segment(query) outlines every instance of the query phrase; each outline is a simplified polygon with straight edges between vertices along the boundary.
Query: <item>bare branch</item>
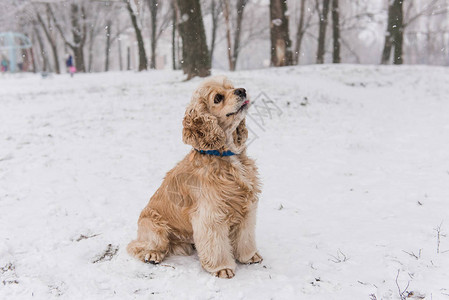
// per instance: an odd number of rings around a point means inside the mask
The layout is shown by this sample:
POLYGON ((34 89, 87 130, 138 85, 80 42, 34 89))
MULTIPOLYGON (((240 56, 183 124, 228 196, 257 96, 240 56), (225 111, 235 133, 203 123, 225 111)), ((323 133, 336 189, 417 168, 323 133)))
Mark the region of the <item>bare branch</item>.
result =
POLYGON ((404 22, 403 27, 405 28, 412 23, 422 16, 429 12, 433 7, 439 0, 432 0, 426 7, 415 15, 411 17, 410 18, 407 22, 404 22))
POLYGON ((66 45, 73 49, 76 48, 74 44, 70 43, 66 38, 62 28, 55 16, 53 9, 52 9, 50 4, 47 4, 47 8, 50 15, 55 25, 55 26, 60 34, 66 45))
POLYGON ((408 296, 407 290, 409 286, 410 282, 409 280, 407 284, 407 285, 401 292, 401 289, 398 282, 398 279, 400 272, 399 268, 398 270, 395 282, 398 289, 398 293, 400 297, 401 300, 406 300, 408 296))
POLYGON ((444 221, 442 221, 439 226, 434 229, 437 233, 437 252, 439 255, 440 251, 440 243, 441 229, 443 222, 444 221))
POLYGON ((331 259, 332 262, 337 263, 345 262, 350 259, 339 249, 337 250, 337 254, 336 256, 332 255, 329 255, 335 259, 331 259))
POLYGON ((420 248, 418 256, 413 252, 411 252, 411 253, 404 250, 402 250, 403 252, 413 257, 417 260, 421 257, 421 252, 422 248, 421 250, 420 248))

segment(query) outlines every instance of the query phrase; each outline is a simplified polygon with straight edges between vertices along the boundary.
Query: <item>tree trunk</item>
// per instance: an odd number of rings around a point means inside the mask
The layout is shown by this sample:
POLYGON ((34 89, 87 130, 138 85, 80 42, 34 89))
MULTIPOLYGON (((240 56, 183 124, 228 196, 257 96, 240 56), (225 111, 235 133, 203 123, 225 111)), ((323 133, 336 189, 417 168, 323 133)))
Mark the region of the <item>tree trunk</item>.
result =
POLYGON ((71 47, 73 51, 75 60, 75 65, 78 72, 86 72, 85 64, 84 59, 84 47, 86 36, 86 15, 83 7, 81 7, 81 12, 78 4, 72 3, 71 6, 71 20, 73 40, 73 44, 71 47), (83 27, 79 22, 79 17, 80 13, 84 21, 83 27))
POLYGON ((122 51, 121 36, 120 23, 117 19, 116 24, 116 30, 118 34, 117 35, 117 41, 118 47, 117 45, 118 51, 118 56, 119 70, 122 71, 123 71, 123 64, 122 51))
POLYGON ((150 68, 152 69, 156 69, 156 54, 157 38, 156 34, 157 28, 157 24, 158 4, 159 6, 158 0, 147 0, 148 5, 149 7, 151 18, 151 46, 150 44, 151 50, 151 57, 150 68))
POLYGON ((211 6, 212 26, 211 41, 210 52, 210 59, 212 64, 213 58, 213 54, 215 46, 216 40, 216 34, 218 26, 219 15, 221 10, 220 9, 220 4, 216 2, 218 0, 211 0, 211 6))
POLYGON ((229 0, 224 0, 223 6, 224 6, 223 12, 224 14, 226 26, 226 30, 227 50, 227 54, 228 58, 229 68, 231 71, 233 68, 232 58, 231 31, 230 24, 229 5, 229 0))
POLYGON ((177 70, 176 55, 176 36, 177 16, 177 9, 175 0, 172 0, 172 46, 172 68, 173 70, 177 70))
POLYGON ((299 62, 300 52, 302 41, 304 34, 304 22, 305 2, 307 0, 301 0, 299 22, 296 37, 296 42, 294 56, 294 63, 296 66, 299 62))
POLYGON ((40 48, 40 52, 42 55, 43 66, 42 69, 43 72, 47 72, 49 70, 48 67, 49 66, 47 54, 44 47, 39 31, 37 30, 37 26, 33 26, 34 32, 35 35, 38 42, 39 48, 40 48))
POLYGON ((203 22, 200 3, 199 0, 177 0, 178 6, 180 11, 181 19, 180 17, 181 22, 179 25, 179 31, 182 38, 182 57, 183 55, 182 66, 184 71, 187 75, 187 80, 188 80, 196 76, 205 77, 210 75, 210 59, 203 22))
POLYGON ((234 40, 234 45, 232 59, 232 67, 231 71, 235 71, 238 57, 240 50, 240 44, 241 30, 243 18, 244 9, 248 1, 249 0, 238 0, 237 5, 237 23, 235 31, 234 40))
POLYGON ((285 0, 270 0, 270 25, 271 47, 271 66, 285 66, 292 65, 293 61, 293 57, 291 47, 291 43, 289 35, 288 18, 286 14, 287 10, 287 4, 285 0))
POLYGON ((383 51, 382 53, 381 64, 388 64, 390 60, 391 51, 393 38, 394 38, 392 30, 393 29, 394 19, 394 13, 393 4, 390 4, 388 10, 388 21, 387 26, 383 51))
POLYGON ((93 58, 93 54, 94 36, 94 29, 95 28, 91 27, 89 36, 88 45, 88 61, 87 72, 91 73, 92 72, 93 58))
POLYGON ((119 67, 120 71, 123 71, 123 65, 122 56, 122 52, 121 39, 119 36, 118 41, 118 53, 119 63, 119 67))
MULTIPOLYGON (((29 68, 30 62, 28 51, 28 49, 21 49, 21 55, 23 59, 22 67, 20 71, 27 72, 29 68)), ((28 37, 28 34, 25 35, 28 37)))
MULTIPOLYGON (((179 70, 183 67, 181 65, 182 57, 182 39, 180 35, 181 34, 178 34, 177 35, 176 43, 177 55, 177 70, 179 70)), ((178 28, 178 33, 179 33, 179 26, 178 28)))
POLYGON ((75 64, 77 71, 82 72, 86 72, 85 66, 84 63, 84 53, 83 48, 79 47, 77 47, 73 49, 73 51, 75 60, 75 64))
POLYGON ((319 0, 317 0, 316 4, 319 18, 319 34, 318 39, 317 60, 317 64, 323 64, 324 62, 325 46, 325 39, 328 21, 328 17, 329 5, 330 0, 323 0, 323 6, 322 10, 320 10, 319 5, 319 0))
POLYGON ((31 48, 29 49, 32 65, 33 69, 33 73, 37 73, 37 67, 36 60, 35 60, 33 48, 31 48))
POLYGON ((383 64, 388 64, 390 61, 391 51, 394 46, 394 56, 393 60, 394 64, 402 64, 403 62, 402 54, 404 25, 403 20, 403 0, 395 0, 389 5, 388 12, 388 20, 384 46, 381 62, 383 64))
POLYGON ((40 24, 49 43, 52 50, 53 57, 55 69, 56 74, 57 73, 58 74, 62 73, 60 71, 59 59, 56 42, 55 42, 50 33, 46 25, 41 16, 37 11, 36 13, 37 19, 40 24))
POLYGON ((135 14, 132 9, 130 2, 129 3, 130 0, 124 1, 126 1, 127 9, 129 13, 131 18, 132 24, 134 28, 138 45, 139 59, 139 66, 138 71, 147 70, 147 58, 145 50, 144 43, 141 31, 137 23, 137 19, 135 14))
POLYGON ((130 48, 128 45, 127 50, 127 69, 128 71, 131 70, 131 65, 130 52, 130 48))
POLYGON ((105 72, 108 72, 109 70, 109 59, 110 55, 111 39, 110 37, 111 33, 111 25, 112 21, 110 19, 106 21, 106 40, 105 59, 105 72))
POLYGON ((396 22, 396 26, 394 32, 394 42, 393 40, 394 48, 394 57, 393 62, 394 64, 399 65, 403 63, 402 53, 403 51, 403 33, 404 29, 403 18, 403 0, 395 0, 394 2, 396 18, 395 17, 396 22))
POLYGON ((65 43, 65 45, 71 48, 73 52, 75 60, 75 64, 76 68, 79 72, 86 72, 84 61, 84 46, 86 41, 87 33, 87 18, 85 10, 82 5, 80 10, 79 4, 73 3, 70 6, 71 30, 73 37, 73 43, 68 41, 60 24, 56 18, 54 13, 49 5, 47 6, 47 10, 51 17, 53 21, 55 26, 59 32, 65 43), (80 19, 82 20, 82 24, 80 24, 80 19))
POLYGON ((339 63, 341 62, 340 51, 340 35, 339 14, 339 9, 338 0, 332 0, 332 12, 333 34, 333 63, 339 63))

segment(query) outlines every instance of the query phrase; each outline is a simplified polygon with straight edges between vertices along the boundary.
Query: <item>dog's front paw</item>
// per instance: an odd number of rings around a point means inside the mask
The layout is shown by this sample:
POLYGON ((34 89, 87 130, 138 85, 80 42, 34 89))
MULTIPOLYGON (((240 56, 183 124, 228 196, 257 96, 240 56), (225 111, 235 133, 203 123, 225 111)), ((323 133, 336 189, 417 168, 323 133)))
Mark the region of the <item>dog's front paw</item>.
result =
POLYGON ((229 269, 223 269, 218 271, 212 274, 215 276, 221 278, 225 278, 229 279, 233 277, 235 275, 233 270, 229 269))
POLYGON ((145 254, 144 261, 145 263, 158 264, 164 259, 165 255, 164 253, 156 251, 149 251, 149 252, 145 254))
POLYGON ((256 252, 253 257, 249 259, 250 260, 245 263, 247 264, 252 264, 261 263, 263 259, 261 255, 256 252))

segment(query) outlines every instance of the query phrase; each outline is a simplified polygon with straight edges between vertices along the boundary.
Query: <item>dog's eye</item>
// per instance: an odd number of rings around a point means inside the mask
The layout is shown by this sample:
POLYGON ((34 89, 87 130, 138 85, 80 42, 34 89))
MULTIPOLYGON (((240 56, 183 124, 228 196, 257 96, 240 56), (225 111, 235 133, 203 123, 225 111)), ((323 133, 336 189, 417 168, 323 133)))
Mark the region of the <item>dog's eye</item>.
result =
POLYGON ((220 94, 217 94, 214 99, 214 103, 217 104, 221 102, 224 98, 224 96, 220 94))

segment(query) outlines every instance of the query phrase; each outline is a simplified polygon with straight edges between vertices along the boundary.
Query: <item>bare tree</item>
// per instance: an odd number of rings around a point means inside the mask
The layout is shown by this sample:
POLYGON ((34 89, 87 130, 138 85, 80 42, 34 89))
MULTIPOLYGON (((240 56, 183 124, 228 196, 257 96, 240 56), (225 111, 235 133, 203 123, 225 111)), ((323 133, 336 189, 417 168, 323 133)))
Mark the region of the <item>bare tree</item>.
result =
POLYGON ((293 60, 295 65, 299 63, 299 57, 302 40, 305 32, 304 27, 304 20, 305 6, 306 0, 301 0, 300 9, 299 20, 297 32, 296 37, 296 42, 295 47, 294 56, 293 60))
MULTIPOLYGON (((106 35, 107 31, 106 26, 101 26, 100 23, 103 23, 103 13, 100 18, 98 15, 94 18, 90 18, 88 26, 89 30, 88 29, 87 48, 88 53, 87 62, 87 72, 92 72, 93 68, 94 60, 94 51, 95 41, 98 41, 97 37, 106 29, 106 35)), ((109 3, 107 1, 105 6, 98 6, 94 9, 99 12, 104 12, 105 8, 109 3)), ((106 13, 105 19, 111 19, 110 13, 106 13)))
MULTIPOLYGON (((102 18, 95 18, 92 22, 92 29, 90 38, 92 41, 89 46, 90 49, 93 44, 93 41, 95 36, 101 32, 99 31, 104 31, 105 37, 105 52, 104 71, 109 71, 110 67, 110 61, 111 49, 114 42, 118 40, 118 46, 119 66, 121 71, 123 67, 121 49, 121 44, 120 37, 123 32, 130 28, 129 22, 122 26, 120 25, 119 12, 123 7, 117 3, 110 1, 103 3, 99 8, 102 12, 102 18), (113 22, 117 24, 117 26, 113 26, 113 22), (100 23, 101 27, 97 25, 100 23), (101 20, 100 22, 96 20, 101 20)), ((89 56, 92 56, 92 51, 93 50, 89 49, 89 56)), ((91 59, 89 59, 89 73, 90 71, 90 65, 91 59)))
POLYGON ((206 41, 206 37, 203 22, 199 0, 178 0, 177 2, 181 17, 178 24, 180 34, 182 38, 182 67, 185 74, 187 74, 187 80, 188 80, 196 76, 205 77, 210 75, 210 57, 206 41))
POLYGON ((234 37, 234 47, 232 59, 232 67, 234 67, 230 70, 234 71, 236 68, 237 61, 240 50, 240 44, 242 24, 244 13, 244 9, 248 2, 248 0, 238 0, 236 9, 237 11, 237 19, 234 37))
POLYGON ((163 6, 164 1, 156 0, 146 0, 150 11, 150 29, 151 33, 150 42, 151 55, 150 66, 151 69, 156 69, 157 48, 157 44, 162 34, 166 29, 169 24, 172 20, 172 12, 170 7, 163 6))
POLYGON ((139 60, 139 65, 138 70, 140 71, 147 70, 147 58, 145 50, 144 43, 141 30, 138 24, 136 14, 133 9, 130 2, 131 0, 123 0, 126 5, 126 7, 130 16, 133 27, 135 31, 138 46, 139 60))
POLYGON ((49 69, 49 64, 46 50, 45 49, 42 39, 42 38, 37 28, 38 28, 37 26, 33 26, 34 36, 35 36, 38 43, 40 49, 39 53, 41 53, 42 57, 43 66, 42 67, 42 71, 47 72, 49 69))
POLYGON ((291 46, 291 42, 289 34, 289 24, 287 12, 287 4, 286 0, 270 0, 270 24, 271 46, 271 66, 285 66, 292 65, 293 61, 293 58, 291 46))
MULTIPOLYGON (((449 5, 443 1, 437 0, 432 0, 427 4, 425 5, 418 11, 412 16, 411 16, 407 14, 404 19, 404 25, 403 23, 404 28, 408 26, 416 21, 423 16, 433 17, 436 16, 446 14, 449 12, 449 5)), ((409 6, 407 11, 410 12, 414 5, 414 2, 410 2, 409 6)))
POLYGON ((388 19, 385 39, 381 62, 383 64, 389 63, 392 49, 394 46, 394 51, 393 64, 403 64, 403 47, 404 33, 406 28, 423 16, 434 17, 443 14, 447 14, 449 10, 448 5, 441 5, 439 0, 432 0, 425 5, 413 15, 409 15, 414 5, 414 2, 410 2, 405 12, 404 11, 404 0, 395 0, 388 6, 388 19))
POLYGON ((36 60, 34 54, 33 48, 29 49, 29 54, 32 66, 33 72, 34 73, 38 72, 37 71, 37 65, 36 60))
POLYGON ((109 62, 111 43, 111 31, 112 23, 111 19, 107 19, 105 29, 106 33, 106 37, 105 54, 105 66, 104 68, 105 72, 109 71, 109 62))
POLYGON ((315 39, 313 35, 307 32, 309 28, 315 25, 312 21, 312 17, 314 16, 316 8, 315 5, 308 7, 307 4, 311 2, 307 0, 301 0, 300 5, 299 16, 297 24, 298 26, 297 30, 296 35, 295 49, 293 55, 293 62, 295 65, 299 63, 300 59, 301 52, 301 48, 304 38, 307 34, 315 39), (305 15, 306 9, 309 13, 305 15))
POLYGON ((319 21, 319 32, 318 41, 317 58, 316 62, 319 64, 324 64, 325 44, 325 38, 327 29, 328 19, 329 4, 330 0, 323 0, 322 10, 319 5, 320 0, 316 0, 316 9, 318 13, 319 21))
POLYGON ((131 63, 130 52, 130 48, 128 45, 127 50, 127 65, 126 70, 129 70, 127 71, 131 70, 131 63))
POLYGON ((176 35, 177 30, 178 16, 178 11, 177 7, 176 0, 172 0, 171 4, 172 16, 172 66, 173 70, 177 70, 176 50, 176 39, 177 33, 176 35))
MULTIPOLYGON (((156 67, 159 53, 171 55, 173 68, 185 67, 186 50, 182 43, 180 29, 191 15, 178 13, 177 0, 57 0, 17 0, 13 1, 0 1, 0 11, 4 12, 0 20, 2 31, 19 31, 33 37, 35 68, 62 72, 62 53, 70 52, 79 71, 83 71, 83 63, 85 71, 105 71, 115 68, 127 69, 128 50, 137 52, 135 56, 130 54, 129 58, 156 67), (172 49, 168 50, 159 47, 162 38, 171 39, 172 49), (135 22, 129 17, 128 3, 135 16, 135 22), (141 59, 142 50, 146 50, 147 59, 141 59), (135 30, 136 25, 140 31, 142 43, 135 30), (131 37, 119 40, 120 33, 131 37), (117 48, 113 44, 116 39, 119 43, 117 48), (134 28, 127 32, 122 31, 129 28, 134 28)), ((375 57, 386 63, 413 63, 449 65, 449 25, 445 23, 449 12, 449 0, 406 1, 394 0, 376 0, 384 3, 388 2, 393 7, 388 14, 389 6, 380 7, 369 0, 340 1, 334 0, 272 0, 280 5, 287 3, 291 5, 284 13, 288 18, 294 16, 293 48, 281 39, 274 43, 272 49, 276 55, 292 48, 292 56, 295 64, 302 60, 306 63, 330 59, 334 62, 375 63, 375 57), (382 24, 387 28, 382 42, 378 40, 379 28, 382 24), (401 5, 401 10, 392 9, 401 5), (317 46, 316 51, 309 51, 317 46)), ((214 61, 220 67, 229 65, 229 69, 262 67, 266 62, 263 50, 271 40, 269 36, 276 25, 288 24, 282 16, 274 17, 270 27, 261 25, 267 18, 268 1, 254 0, 200 0, 208 34, 209 61, 218 56, 227 58, 214 61), (245 59, 240 59, 243 54, 245 59)), ((28 52, 22 53, 24 61, 30 56, 28 52)), ((191 35, 189 40, 197 42, 197 36, 191 35)), ((189 9, 194 6, 188 4, 189 9)))
MULTIPOLYGON (((121 35, 119 34, 117 35, 118 45, 118 52, 119 70, 122 71, 123 69, 123 63, 122 52, 122 48, 121 35)), ((120 26, 118 23, 117 28, 120 28, 120 26)))
POLYGON ((229 1, 227 0, 223 0, 223 11, 225 19, 226 29, 227 52, 229 67, 229 69, 232 69, 232 60, 231 31, 230 19, 229 6, 229 1))
POLYGON ((219 26, 219 21, 220 15, 223 11, 223 8, 222 1, 216 0, 211 0, 211 3, 209 9, 212 19, 211 37, 210 50, 210 57, 211 63, 213 60, 213 55, 215 48, 216 39, 218 26, 219 26))
POLYGON ((69 5, 70 9, 70 22, 71 26, 70 31, 72 34, 72 41, 69 41, 63 28, 61 24, 57 19, 53 10, 51 6, 48 6, 50 14, 54 22, 56 27, 60 34, 66 45, 72 49, 74 55, 75 61, 75 65, 78 71, 82 72, 86 72, 84 57, 84 47, 86 42, 87 34, 87 25, 86 18, 87 20, 86 10, 84 6, 84 2, 79 3, 73 2, 69 5))
POLYGON ((402 52, 403 30, 403 0, 395 0, 389 5, 388 12, 388 17, 387 32, 385 37, 385 41, 383 50, 381 63, 386 64, 389 62, 392 48, 394 45, 394 64, 402 64, 402 52))
MULTIPOLYGON (((46 24, 41 15, 38 9, 36 7, 36 18, 42 29, 52 50, 54 62, 55 70, 56 73, 58 74, 62 73, 60 71, 59 58, 58 53, 57 42, 54 37, 53 37, 51 32, 53 29, 53 27, 51 23, 50 24, 51 20, 48 20, 48 25, 46 24)), ((46 5, 46 11, 48 17, 49 15, 49 4, 46 5)))
POLYGON ((228 54, 229 68, 231 71, 235 71, 238 57, 241 48, 240 47, 241 30, 244 14, 244 10, 248 0, 237 0, 236 7, 236 14, 237 12, 236 20, 236 24, 234 30, 234 43, 232 47, 231 36, 230 14, 229 7, 229 0, 223 0, 223 10, 225 18, 226 24, 226 33, 227 31, 226 38, 227 36, 228 54))
POLYGON ((157 25, 157 18, 158 14, 159 2, 158 0, 147 0, 147 3, 150 11, 151 19, 151 55, 150 68, 155 70, 156 66, 156 45, 157 41, 156 37, 157 25))
POLYGON ((339 9, 338 0, 332 0, 332 15, 333 37, 333 63, 339 63, 341 62, 340 51, 340 34, 339 13, 339 9))

